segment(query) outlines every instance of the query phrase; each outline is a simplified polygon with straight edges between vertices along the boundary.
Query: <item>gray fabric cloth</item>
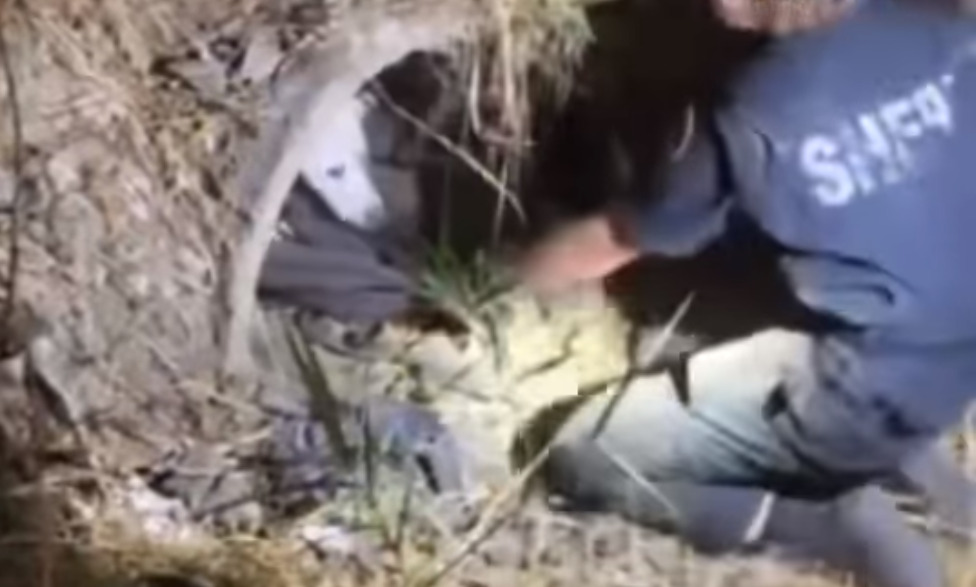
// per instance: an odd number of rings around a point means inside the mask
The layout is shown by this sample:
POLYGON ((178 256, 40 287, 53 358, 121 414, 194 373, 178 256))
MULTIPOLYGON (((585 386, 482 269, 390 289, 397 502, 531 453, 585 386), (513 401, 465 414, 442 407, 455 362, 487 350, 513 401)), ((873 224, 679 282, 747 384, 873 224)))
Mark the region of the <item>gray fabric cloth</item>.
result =
POLYGON ((415 291, 413 280, 403 269, 395 246, 336 218, 305 182, 298 182, 286 206, 282 220, 291 232, 273 243, 265 260, 259 285, 259 294, 263 301, 323 314, 347 322, 372 323, 390 319, 407 308, 415 291))

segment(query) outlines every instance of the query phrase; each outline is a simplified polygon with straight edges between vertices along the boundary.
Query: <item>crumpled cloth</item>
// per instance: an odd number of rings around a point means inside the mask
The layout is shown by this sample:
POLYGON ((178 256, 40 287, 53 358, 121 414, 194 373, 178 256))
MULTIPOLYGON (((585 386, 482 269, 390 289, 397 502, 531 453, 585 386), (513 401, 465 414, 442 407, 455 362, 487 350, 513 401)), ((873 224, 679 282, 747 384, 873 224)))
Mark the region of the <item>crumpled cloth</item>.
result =
POLYGON ((376 323, 395 317, 408 308, 418 289, 407 270, 403 249, 393 239, 370 233, 339 219, 304 181, 298 181, 283 212, 284 233, 272 243, 263 265, 257 294, 264 302, 318 313, 352 323, 376 323))

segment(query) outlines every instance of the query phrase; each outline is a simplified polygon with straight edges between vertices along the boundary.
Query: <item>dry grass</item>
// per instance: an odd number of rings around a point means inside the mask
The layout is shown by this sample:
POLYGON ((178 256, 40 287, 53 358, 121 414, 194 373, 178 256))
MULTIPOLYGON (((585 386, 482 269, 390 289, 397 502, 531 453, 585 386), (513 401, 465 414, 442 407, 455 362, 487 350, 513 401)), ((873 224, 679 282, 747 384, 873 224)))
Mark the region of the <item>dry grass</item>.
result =
POLYGON ((463 586, 475 584, 490 587, 513 585, 566 586, 585 584, 608 587, 747 584, 759 587, 828 587, 833 583, 814 576, 797 574, 763 561, 707 561, 693 556, 678 544, 608 519, 572 521, 531 506, 515 510, 500 497, 486 506, 486 517, 470 535, 435 547, 419 542, 406 541, 398 550, 380 551, 378 558, 365 563, 337 556, 323 563, 298 542, 283 536, 266 538, 246 537, 211 538, 203 535, 177 540, 148 536, 125 511, 103 508, 100 519, 86 525, 85 531, 44 539, 29 533, 7 534, 0 545, 0 585, 14 587, 146 587, 164 585, 228 587, 463 586), (164 577, 184 582, 151 583, 164 577))

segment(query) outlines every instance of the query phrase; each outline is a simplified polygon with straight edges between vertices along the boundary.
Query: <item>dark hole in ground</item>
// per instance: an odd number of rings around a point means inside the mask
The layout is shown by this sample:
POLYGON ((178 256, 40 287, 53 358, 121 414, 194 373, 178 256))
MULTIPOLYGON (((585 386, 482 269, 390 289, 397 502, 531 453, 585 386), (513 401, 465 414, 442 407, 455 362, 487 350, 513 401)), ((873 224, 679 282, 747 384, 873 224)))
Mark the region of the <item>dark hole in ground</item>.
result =
MULTIPOLYGON (((509 205, 499 205, 499 191, 431 135, 431 130, 491 166, 491 150, 472 133, 466 94, 468 87, 446 56, 417 53, 379 75, 372 87, 395 103, 414 120, 407 123, 416 146, 407 164, 415 170, 420 196, 418 230, 427 248, 448 249, 462 262, 469 262, 487 248, 526 245, 557 223, 596 211, 614 200, 627 198, 648 199, 655 196, 653 187, 685 127, 685 113, 690 104, 699 109, 721 102, 726 81, 763 47, 764 39, 728 31, 713 20, 706 5, 676 0, 649 2, 621 0, 593 8, 590 17, 597 39, 587 53, 567 103, 560 110, 541 105, 533 120, 534 145, 513 172, 513 187, 519 194, 528 218, 520 220, 509 205)), ((761 240, 736 235, 691 260, 647 259, 610 280, 610 290, 635 322, 654 325, 665 323, 691 292, 698 292, 684 328, 710 339, 724 339, 773 323, 805 320, 778 279, 772 252, 761 240)), ((366 133, 372 148, 381 152, 387 139, 366 133)))

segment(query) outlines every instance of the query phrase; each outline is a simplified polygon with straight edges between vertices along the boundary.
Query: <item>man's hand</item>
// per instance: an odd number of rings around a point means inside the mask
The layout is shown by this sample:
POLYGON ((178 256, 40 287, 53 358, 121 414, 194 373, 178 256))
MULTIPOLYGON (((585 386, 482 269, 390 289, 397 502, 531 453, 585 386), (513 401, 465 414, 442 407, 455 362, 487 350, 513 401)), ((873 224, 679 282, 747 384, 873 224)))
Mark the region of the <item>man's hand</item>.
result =
POLYGON ((531 289, 540 293, 556 293, 583 282, 598 280, 605 277, 638 258, 641 252, 623 236, 610 214, 602 214, 573 222, 552 233, 528 252, 519 265, 518 270, 522 281, 531 289))
POLYGON ((712 7, 719 19, 730 27, 775 35, 784 35, 833 24, 845 16, 854 5, 856 0, 710 0, 712 7))

